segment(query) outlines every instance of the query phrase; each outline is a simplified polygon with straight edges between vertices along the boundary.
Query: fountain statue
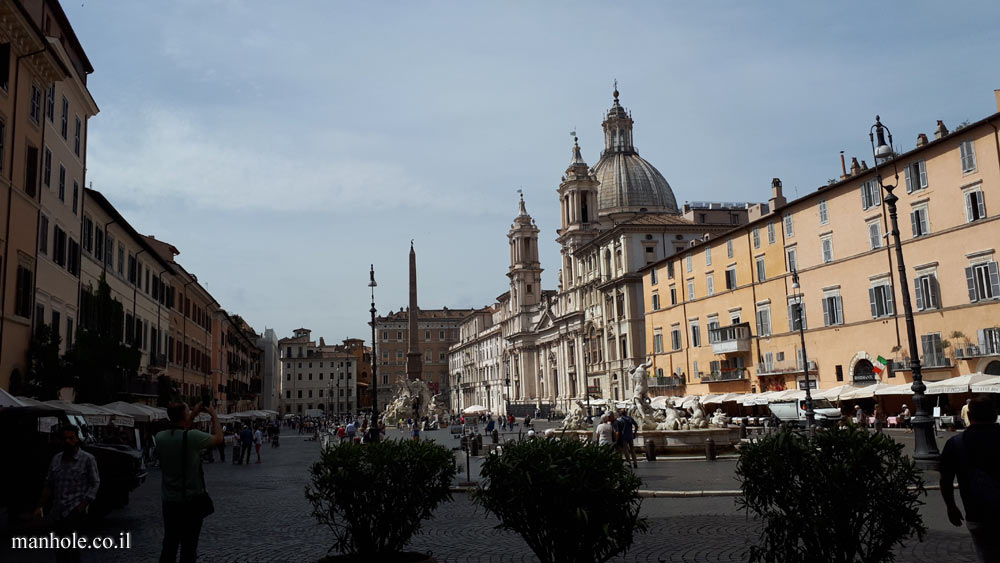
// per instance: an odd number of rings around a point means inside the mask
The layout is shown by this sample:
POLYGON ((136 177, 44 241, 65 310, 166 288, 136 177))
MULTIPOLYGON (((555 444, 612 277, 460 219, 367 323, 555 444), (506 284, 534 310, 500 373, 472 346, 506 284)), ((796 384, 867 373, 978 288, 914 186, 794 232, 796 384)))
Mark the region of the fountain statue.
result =
POLYGON ((436 417, 443 418, 447 412, 444 397, 440 394, 433 395, 426 383, 421 380, 408 380, 401 378, 396 383, 396 393, 391 402, 387 405, 383 414, 383 420, 390 423, 399 419, 405 420, 411 418, 419 420, 425 417, 432 418, 436 417))

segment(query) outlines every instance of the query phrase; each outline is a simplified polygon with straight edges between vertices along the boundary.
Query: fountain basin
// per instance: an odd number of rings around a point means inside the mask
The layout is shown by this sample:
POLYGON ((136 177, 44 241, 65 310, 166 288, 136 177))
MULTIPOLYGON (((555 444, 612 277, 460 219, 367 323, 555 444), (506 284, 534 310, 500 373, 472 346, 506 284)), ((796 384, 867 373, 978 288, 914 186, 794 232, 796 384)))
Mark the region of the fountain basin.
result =
MULTIPOLYGON (((740 442, 740 427, 735 427, 685 430, 643 430, 638 432, 634 445, 637 449, 644 450, 646 442, 652 441, 656 454, 705 454, 705 441, 710 438, 714 441, 718 452, 722 453, 735 451, 736 447, 740 442)), ((594 441, 594 432, 585 430, 571 430, 563 431, 557 430, 557 437, 561 434, 567 437, 573 436, 582 441, 594 441)))

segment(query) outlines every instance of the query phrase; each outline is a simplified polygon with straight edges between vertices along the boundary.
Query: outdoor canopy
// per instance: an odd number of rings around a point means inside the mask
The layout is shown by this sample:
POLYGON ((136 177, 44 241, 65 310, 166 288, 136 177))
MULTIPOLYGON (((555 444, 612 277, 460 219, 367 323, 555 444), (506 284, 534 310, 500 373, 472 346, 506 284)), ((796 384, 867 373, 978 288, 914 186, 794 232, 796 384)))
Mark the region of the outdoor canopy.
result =
POLYGON ((488 412, 490 410, 485 407, 481 405, 472 405, 462 410, 462 414, 480 414, 488 412))
POLYGON ((984 381, 993 377, 982 373, 973 373, 938 381, 926 383, 926 394, 965 393, 970 392, 970 386, 984 381))
POLYGON ((10 394, 6 391, 0 388, 0 408, 5 407, 22 407, 27 405, 23 403, 10 394))
POLYGON ((1000 376, 991 376, 989 379, 983 380, 977 383, 970 385, 971 392, 976 393, 1000 393, 1000 376))

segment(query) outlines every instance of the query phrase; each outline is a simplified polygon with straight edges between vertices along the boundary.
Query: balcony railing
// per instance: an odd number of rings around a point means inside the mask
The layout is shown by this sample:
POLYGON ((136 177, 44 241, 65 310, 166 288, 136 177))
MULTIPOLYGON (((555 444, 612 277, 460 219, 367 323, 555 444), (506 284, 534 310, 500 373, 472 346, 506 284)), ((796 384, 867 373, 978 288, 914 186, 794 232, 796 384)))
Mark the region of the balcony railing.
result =
MULTIPOLYGON (((760 376, 794 373, 803 371, 803 367, 800 361, 794 362, 784 362, 776 364, 769 364, 759 363, 757 366, 757 375, 760 376)), ((808 366, 809 372, 816 372, 818 367, 815 361, 809 361, 808 366)))
MULTIPOLYGON (((921 358, 921 369, 940 369, 953 367, 951 358, 947 357, 939 357, 925 356, 921 358)), ((892 361, 892 371, 910 371, 909 360, 904 360, 902 361, 892 361)))
POLYGON ((686 384, 685 378, 682 376, 665 376, 663 377, 655 377, 650 384, 651 387, 675 387, 682 386, 686 384))
POLYGON ((725 369, 718 371, 707 373, 701 373, 700 378, 702 382, 712 382, 731 381, 746 380, 748 374, 746 368, 735 368, 731 369, 725 369))
POLYGON ((977 358, 1000 355, 1000 347, 992 346, 987 345, 983 347, 977 346, 969 346, 962 348, 956 348, 955 352, 956 358, 960 359, 977 358))
POLYGON ((740 323, 740 324, 723 327, 709 329, 709 339, 713 345, 713 354, 740 353, 750 352, 751 348, 751 335, 749 323, 740 323))

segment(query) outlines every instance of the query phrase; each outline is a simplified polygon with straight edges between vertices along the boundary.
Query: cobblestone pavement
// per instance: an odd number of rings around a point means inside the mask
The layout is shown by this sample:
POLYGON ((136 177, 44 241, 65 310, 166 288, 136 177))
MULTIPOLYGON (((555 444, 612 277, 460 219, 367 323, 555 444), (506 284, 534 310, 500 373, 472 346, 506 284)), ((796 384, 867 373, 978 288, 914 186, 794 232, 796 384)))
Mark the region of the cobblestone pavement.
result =
MULTIPOLYGON (((287 433, 282 435, 282 446, 275 450, 263 448, 264 463, 245 466, 217 463, 205 465, 206 480, 217 510, 205 521, 199 551, 201 562, 312 562, 322 557, 333 543, 332 533, 315 523, 303 494, 308 478, 308 465, 318 457, 318 444, 287 433)), ((642 509, 650 524, 649 533, 636 536, 634 546, 621 561, 662 562, 721 562, 746 561, 749 547, 760 527, 735 510, 733 497, 645 499, 642 509)), ((442 506, 411 543, 410 550, 433 553, 439 561, 468 563, 537 561, 519 535, 495 529, 497 521, 474 507, 465 494, 457 493, 453 501, 442 506)), ((130 505, 109 515, 90 535, 118 536, 120 531, 131 531, 133 549, 86 552, 84 562, 156 562, 162 537, 162 522, 159 497, 160 474, 153 468, 146 483, 133 493, 130 505)), ((912 540, 899 550, 899 563, 970 563, 975 561, 967 531, 948 525, 938 492, 931 492, 923 511, 930 533, 924 542, 912 540)), ((682 490, 735 489, 738 485, 732 477, 735 463, 732 459, 708 462, 694 460, 641 462, 638 472, 649 488, 682 490)), ((0 547, 0 561, 40 563, 54 560, 52 553, 12 551, 8 539, 0 547)), ((451 447, 458 443, 442 431, 425 434, 451 447)), ((479 464, 475 464, 471 473, 476 476, 479 464)))

